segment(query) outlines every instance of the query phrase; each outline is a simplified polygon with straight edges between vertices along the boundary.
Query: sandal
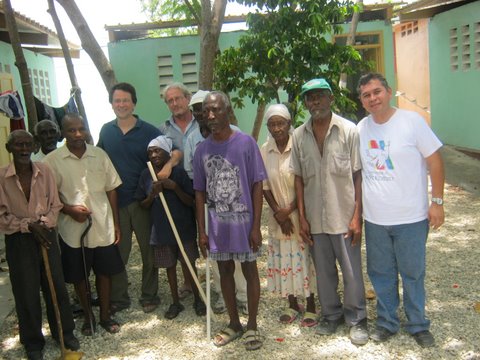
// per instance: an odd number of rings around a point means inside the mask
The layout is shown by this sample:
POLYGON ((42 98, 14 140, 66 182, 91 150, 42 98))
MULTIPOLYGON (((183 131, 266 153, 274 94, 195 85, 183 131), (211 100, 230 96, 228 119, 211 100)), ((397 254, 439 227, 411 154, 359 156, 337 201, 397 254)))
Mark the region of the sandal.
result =
POLYGON ((91 328, 90 322, 86 321, 87 322, 84 322, 81 328, 81 334, 84 336, 93 336, 93 333, 97 332, 96 331, 96 325, 94 320, 93 323, 93 332, 92 330, 92 326, 91 328))
POLYGON ((149 313, 154 311, 158 307, 158 303, 151 302, 147 302, 147 301, 142 304, 142 308, 144 313, 149 313))
POLYGON ((172 319, 176 318, 179 314, 181 312, 184 310, 184 306, 180 303, 174 303, 169 306, 169 308, 165 314, 165 318, 168 319, 172 319))
POLYGON ((119 323, 114 320, 110 318, 111 319, 109 319, 102 321, 99 322, 99 325, 109 333, 112 334, 117 333, 120 331, 120 327, 119 323))
POLYGON ((317 325, 317 316, 315 313, 309 312, 308 311, 304 313, 303 319, 301 322, 301 326, 304 327, 312 327, 317 325))
POLYGON ((244 343, 246 350, 247 350, 251 351, 260 349, 263 345, 264 340, 264 336, 262 336, 258 330, 247 330, 247 331, 244 336, 244 343))
POLYGON ((226 327, 226 328, 220 331, 214 338, 213 342, 215 346, 219 347, 224 346, 238 338, 242 337, 243 333, 243 330, 235 331, 235 330, 228 327, 226 327))
POLYGON ((279 321, 284 324, 289 324, 296 320, 300 312, 295 310, 291 308, 288 308, 284 310, 282 314, 279 318, 279 321))
POLYGON ((206 306, 204 302, 201 300, 199 299, 194 301, 193 307, 197 316, 202 316, 206 315, 206 306))

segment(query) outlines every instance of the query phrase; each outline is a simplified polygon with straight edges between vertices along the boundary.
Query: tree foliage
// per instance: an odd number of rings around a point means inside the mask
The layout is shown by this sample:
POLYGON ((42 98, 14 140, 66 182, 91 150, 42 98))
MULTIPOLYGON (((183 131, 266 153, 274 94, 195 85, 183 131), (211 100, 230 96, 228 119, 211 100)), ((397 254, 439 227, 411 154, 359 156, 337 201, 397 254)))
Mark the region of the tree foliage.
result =
POLYGON ((339 88, 337 84, 341 73, 350 74, 358 70, 362 63, 359 53, 350 46, 337 45, 327 37, 341 32, 340 24, 356 10, 353 2, 346 0, 300 0, 296 1, 276 0, 258 0, 244 1, 238 0, 241 4, 258 6, 258 10, 247 17, 248 30, 240 39, 238 47, 231 47, 223 51, 216 62, 215 83, 217 87, 229 93, 236 92, 236 96, 231 99, 236 106, 242 107, 244 97, 250 98, 253 103, 264 104, 274 101, 280 103, 280 91, 284 90, 288 95, 288 102, 294 115, 299 114, 298 97, 302 84, 312 78, 323 77, 329 80, 334 91, 336 110, 346 115, 352 115, 355 105, 346 95, 346 91, 339 88))
POLYGON ((197 28, 192 27, 193 23, 201 23, 201 2, 197 0, 177 1, 179 0, 140 0, 142 10, 148 17, 152 21, 173 21, 171 20, 183 21, 184 27, 180 28, 161 30, 157 30, 153 31, 154 34, 160 36, 164 35, 169 36, 196 33, 198 32, 197 28))

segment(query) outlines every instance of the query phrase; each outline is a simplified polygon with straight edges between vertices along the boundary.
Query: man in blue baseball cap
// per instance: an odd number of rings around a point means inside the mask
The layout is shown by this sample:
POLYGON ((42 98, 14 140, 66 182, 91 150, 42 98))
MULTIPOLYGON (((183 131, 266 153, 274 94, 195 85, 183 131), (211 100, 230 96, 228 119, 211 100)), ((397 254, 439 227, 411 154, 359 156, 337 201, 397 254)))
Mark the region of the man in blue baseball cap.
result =
POLYGON ((305 105, 311 116, 308 121, 296 129, 293 135, 292 153, 290 166, 295 175, 295 186, 300 224, 300 235, 305 243, 309 244, 316 270, 318 294, 323 315, 315 333, 321 335, 330 335, 336 332, 338 326, 344 322, 350 327, 349 336, 352 343, 356 345, 365 345, 368 340, 366 305, 361 263, 362 208, 361 203, 361 165, 358 133, 354 123, 335 114, 330 110, 334 99, 330 84, 324 78, 310 80, 303 85, 301 93, 305 105), (337 259, 342 271, 344 287, 343 306, 337 291, 338 281, 337 259))

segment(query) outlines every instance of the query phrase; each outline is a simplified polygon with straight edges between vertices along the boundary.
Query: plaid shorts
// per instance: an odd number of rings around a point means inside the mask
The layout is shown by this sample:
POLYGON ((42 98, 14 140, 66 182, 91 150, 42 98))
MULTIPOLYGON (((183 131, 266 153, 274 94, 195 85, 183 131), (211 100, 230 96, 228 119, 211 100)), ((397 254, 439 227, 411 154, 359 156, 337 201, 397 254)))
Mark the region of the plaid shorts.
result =
POLYGON ((221 252, 213 253, 209 253, 209 258, 212 260, 217 261, 221 261, 236 260, 240 262, 251 262, 256 261, 256 259, 262 255, 262 249, 260 246, 257 252, 230 253, 225 253, 221 252))
MULTIPOLYGON (((154 253, 154 266, 158 268, 169 268, 176 265, 177 260, 184 262, 182 254, 177 244, 172 245, 153 245, 154 253)), ((192 263, 199 258, 199 252, 198 247, 196 241, 190 241, 192 242, 182 243, 185 251, 191 263, 192 263)))

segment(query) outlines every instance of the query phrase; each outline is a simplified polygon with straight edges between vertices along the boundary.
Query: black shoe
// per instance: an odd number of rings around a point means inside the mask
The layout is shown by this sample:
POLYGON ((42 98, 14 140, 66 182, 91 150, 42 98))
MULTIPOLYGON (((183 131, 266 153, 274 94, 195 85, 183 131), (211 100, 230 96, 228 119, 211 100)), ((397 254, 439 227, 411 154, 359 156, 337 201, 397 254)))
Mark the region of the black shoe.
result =
POLYGON ((180 303, 174 304, 176 303, 169 305, 169 308, 165 314, 165 318, 168 319, 172 319, 176 318, 179 314, 181 312, 184 310, 184 306, 180 303))
POLYGON ((338 319, 334 320, 329 320, 323 317, 316 329, 316 334, 319 335, 331 335, 335 333, 337 329, 338 326, 342 324, 344 320, 343 316, 338 319))
POLYGON ((26 352, 28 360, 43 360, 43 357, 42 350, 31 350, 33 351, 28 351, 26 352))
POLYGON ((377 326, 375 330, 370 336, 371 339, 377 342, 384 342, 396 333, 391 332, 387 329, 383 327, 377 326))
POLYGON ((349 333, 349 337, 352 344, 362 346, 360 345, 364 345, 368 342, 369 338, 367 323, 367 319, 365 318, 355 325, 350 327, 349 333))
POLYGON ((416 341, 418 345, 422 347, 422 348, 426 348, 434 346, 435 342, 434 338, 430 331, 426 330, 415 333, 415 334, 412 335, 416 341))
POLYGON ((194 301, 193 307, 197 316, 205 316, 206 314, 206 306, 204 302, 201 300, 199 299, 194 301))
POLYGON ((72 334, 70 335, 64 336, 64 344, 65 348, 70 350, 75 351, 79 349, 80 348, 80 344, 78 339, 72 334))

